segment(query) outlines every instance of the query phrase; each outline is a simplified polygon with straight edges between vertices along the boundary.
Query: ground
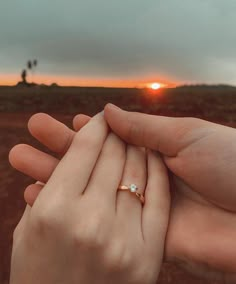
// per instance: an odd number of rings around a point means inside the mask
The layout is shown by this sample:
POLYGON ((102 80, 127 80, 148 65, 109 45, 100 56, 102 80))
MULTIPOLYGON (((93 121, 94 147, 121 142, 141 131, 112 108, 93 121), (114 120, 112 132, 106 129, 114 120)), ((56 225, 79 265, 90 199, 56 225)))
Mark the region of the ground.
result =
MULTIPOLYGON (((23 192, 26 185, 33 181, 31 179, 20 174, 11 168, 8 162, 8 153, 12 146, 18 143, 30 143, 42 149, 43 149, 29 134, 26 129, 27 121, 31 115, 36 112, 46 112, 70 126, 73 116, 78 113, 82 113, 93 115, 103 109, 104 105, 108 102, 112 102, 125 109, 160 115, 180 117, 185 116, 191 116, 201 118, 233 127, 236 127, 236 92, 234 89, 212 88, 189 88, 173 90, 163 90, 153 91, 149 90, 125 89, 81 88, 60 88, 56 87, 50 88, 28 88, 20 87, 16 88, 0 87, 0 182, 0 284, 4 284, 8 283, 12 237, 13 230, 20 218, 25 206, 23 199, 23 192)), ((180 284, 216 283, 214 282, 205 282, 191 276, 177 268, 171 265, 164 265, 160 279, 158 283, 162 284, 170 283, 180 284)))

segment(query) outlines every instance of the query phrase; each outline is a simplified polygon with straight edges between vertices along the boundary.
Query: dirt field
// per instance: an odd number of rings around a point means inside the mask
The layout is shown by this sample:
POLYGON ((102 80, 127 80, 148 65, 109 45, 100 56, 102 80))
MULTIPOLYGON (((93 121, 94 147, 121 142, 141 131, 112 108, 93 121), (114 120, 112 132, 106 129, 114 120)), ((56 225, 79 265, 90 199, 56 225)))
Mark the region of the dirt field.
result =
MULTIPOLYGON (((38 143, 31 138, 27 131, 26 126, 27 121, 31 114, 37 112, 47 112, 70 126, 70 123, 74 115, 81 112, 86 114, 93 115, 101 110, 107 102, 112 102, 126 109, 161 115, 174 116, 192 116, 202 118, 234 127, 236 126, 236 92, 234 89, 214 88, 189 88, 154 92, 154 91, 141 90, 89 88, 8 88, 0 87, 0 128, 1 132, 0 141, 0 215, 1 219, 0 226, 0 284, 8 283, 10 256, 12 237, 13 230, 21 216, 25 205, 23 199, 23 191, 25 187, 31 180, 11 169, 8 163, 8 153, 12 146, 18 143, 30 143, 38 147, 38 143)), ((190 276, 182 271, 171 265, 165 265, 160 279, 159 283, 191 284, 204 283, 214 283, 212 282, 205 282, 190 276)))

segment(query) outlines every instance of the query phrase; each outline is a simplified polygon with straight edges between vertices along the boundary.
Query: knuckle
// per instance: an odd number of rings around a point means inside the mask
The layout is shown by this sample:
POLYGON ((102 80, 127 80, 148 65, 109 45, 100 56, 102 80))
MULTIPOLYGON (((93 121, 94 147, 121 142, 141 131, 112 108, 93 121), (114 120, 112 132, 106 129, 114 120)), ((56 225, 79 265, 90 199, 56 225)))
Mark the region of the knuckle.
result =
POLYGON ((185 118, 179 118, 179 120, 181 124, 178 125, 177 132, 178 134, 178 130, 183 133, 185 134, 186 132, 190 131, 195 128, 197 128, 204 125, 205 123, 202 119, 193 117, 189 117, 185 118))
POLYGON ((117 272, 121 272, 130 271, 133 262, 132 259, 132 253, 128 250, 127 250, 123 241, 117 241, 115 242, 111 242, 105 253, 105 257, 104 258, 106 266, 110 272, 114 273, 117 272))
POLYGON ((140 265, 140 269, 139 267, 138 272, 136 268, 135 270, 132 278, 134 283, 140 284, 145 283, 156 283, 156 282, 158 279, 158 273, 156 268, 152 267, 143 266, 141 267, 140 265))
POLYGON ((85 222, 80 222, 78 228, 75 232, 73 237, 74 241, 76 247, 80 249, 83 248, 89 249, 91 248, 96 249, 103 248, 106 242, 105 234, 104 233, 103 228, 104 224, 101 217, 96 216, 92 217, 92 216, 88 220, 87 218, 85 222))
POLYGON ((52 219, 49 215, 44 212, 40 212, 42 213, 32 216, 32 226, 35 230, 36 232, 41 233, 47 231, 48 229, 53 227, 53 224, 52 219))
POLYGON ((53 208, 45 208, 45 209, 38 212, 32 212, 31 225, 32 228, 34 232, 40 235, 48 234, 52 232, 53 231, 57 231, 60 229, 61 225, 61 219, 60 217, 53 208))

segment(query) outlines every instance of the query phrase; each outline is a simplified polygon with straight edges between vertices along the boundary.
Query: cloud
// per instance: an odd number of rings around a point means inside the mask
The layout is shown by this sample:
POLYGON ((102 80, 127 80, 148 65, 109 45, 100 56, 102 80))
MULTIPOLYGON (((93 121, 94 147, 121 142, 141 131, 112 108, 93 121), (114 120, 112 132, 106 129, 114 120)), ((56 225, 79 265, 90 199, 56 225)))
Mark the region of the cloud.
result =
POLYGON ((17 72, 28 58, 38 58, 40 62, 40 71, 54 74, 98 76, 113 78, 132 78, 150 75, 163 75, 184 82, 225 82, 234 83, 236 76, 235 54, 236 36, 234 32, 236 21, 234 13, 236 6, 235 0, 198 0, 128 0, 124 1, 108 0, 74 0, 49 2, 45 0, 24 0, 20 1, 9 1, 1 3, 0 18, 0 72, 17 72))

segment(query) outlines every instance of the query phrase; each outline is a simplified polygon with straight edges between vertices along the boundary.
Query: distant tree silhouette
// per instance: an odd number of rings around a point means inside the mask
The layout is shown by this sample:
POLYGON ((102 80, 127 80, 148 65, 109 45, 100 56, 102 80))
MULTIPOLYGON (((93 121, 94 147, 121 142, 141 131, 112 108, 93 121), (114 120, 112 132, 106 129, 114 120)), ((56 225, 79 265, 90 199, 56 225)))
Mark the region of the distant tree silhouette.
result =
POLYGON ((33 61, 33 66, 36 67, 38 63, 38 61, 36 60, 33 61))
POLYGON ((37 67, 38 63, 38 62, 35 58, 34 60, 30 61, 32 60, 28 60, 27 64, 27 68, 28 68, 30 72, 31 70, 32 78, 32 82, 33 84, 33 79, 36 67, 37 67))
POLYGON ((32 73, 34 78, 36 68, 38 64, 38 62, 35 58, 35 60, 33 60, 32 69, 32 73))
POLYGON ((32 68, 32 64, 30 60, 27 62, 27 66, 30 71, 32 68))
POLYGON ((33 79, 35 70, 38 64, 38 62, 35 58, 34 60, 28 60, 26 66, 28 68, 24 69, 23 69, 21 73, 22 83, 29 85, 28 81, 27 83, 27 78, 28 74, 27 69, 28 69, 30 73, 31 71, 32 76, 32 80, 31 84, 33 84, 33 79))
POLYGON ((22 82, 25 84, 27 84, 27 80, 26 79, 27 75, 27 71, 24 69, 23 69, 21 74, 22 82))

